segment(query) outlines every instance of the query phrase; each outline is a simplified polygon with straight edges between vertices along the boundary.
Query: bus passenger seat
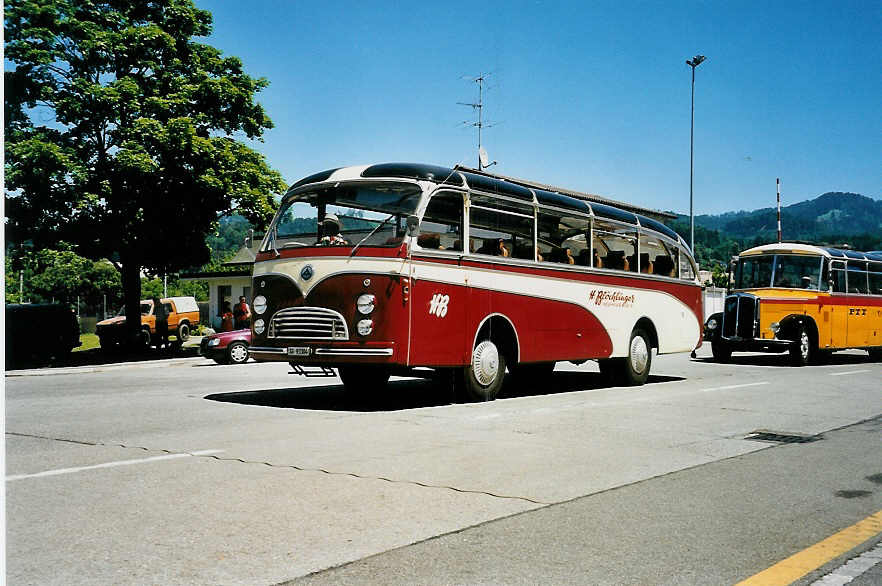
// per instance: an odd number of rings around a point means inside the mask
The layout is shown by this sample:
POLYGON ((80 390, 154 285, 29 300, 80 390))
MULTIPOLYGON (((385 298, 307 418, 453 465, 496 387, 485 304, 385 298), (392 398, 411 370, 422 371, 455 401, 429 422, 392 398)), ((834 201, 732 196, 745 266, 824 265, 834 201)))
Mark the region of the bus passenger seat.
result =
POLYGON ((440 249, 440 234, 434 233, 423 233, 418 238, 418 243, 422 248, 433 249, 440 249))
POLYGON ((626 260, 624 257, 624 251, 610 251, 602 261, 604 267, 610 269, 627 270, 626 265, 626 260))
POLYGON ((657 255, 653 263, 654 274, 665 276, 673 276, 674 264, 673 260, 668 255, 657 255))

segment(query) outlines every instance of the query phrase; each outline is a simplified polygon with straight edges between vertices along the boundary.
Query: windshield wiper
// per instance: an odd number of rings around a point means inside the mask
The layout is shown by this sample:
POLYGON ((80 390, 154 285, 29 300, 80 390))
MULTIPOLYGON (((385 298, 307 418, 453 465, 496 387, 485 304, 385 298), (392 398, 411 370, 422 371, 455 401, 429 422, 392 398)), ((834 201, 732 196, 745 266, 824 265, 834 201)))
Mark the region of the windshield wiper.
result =
POLYGON ((388 222, 395 217, 395 214, 392 214, 384 220, 377 225, 372 231, 356 244, 351 251, 349 256, 352 257, 360 246, 368 239, 372 236, 383 226, 388 222))

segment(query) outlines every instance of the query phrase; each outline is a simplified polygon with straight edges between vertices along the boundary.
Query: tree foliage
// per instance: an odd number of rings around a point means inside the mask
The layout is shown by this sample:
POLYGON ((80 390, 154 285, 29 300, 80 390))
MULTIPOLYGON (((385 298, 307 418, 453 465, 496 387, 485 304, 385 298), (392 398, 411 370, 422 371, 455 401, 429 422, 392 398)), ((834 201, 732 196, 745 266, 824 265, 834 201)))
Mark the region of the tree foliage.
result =
POLYGON ((273 194, 285 189, 280 175, 269 167, 262 155, 237 139, 258 139, 273 125, 255 96, 268 82, 247 76, 238 57, 224 57, 218 49, 193 39, 211 34, 211 15, 188 0, 10 0, 5 4, 6 60, 14 66, 5 72, 6 106, 5 132, 7 237, 16 242, 31 240, 38 249, 62 240, 76 244, 80 253, 92 258, 112 258, 121 263, 127 304, 132 311, 140 296, 140 268, 160 274, 208 262, 207 237, 222 214, 239 213, 256 226, 266 225, 274 208, 273 194))

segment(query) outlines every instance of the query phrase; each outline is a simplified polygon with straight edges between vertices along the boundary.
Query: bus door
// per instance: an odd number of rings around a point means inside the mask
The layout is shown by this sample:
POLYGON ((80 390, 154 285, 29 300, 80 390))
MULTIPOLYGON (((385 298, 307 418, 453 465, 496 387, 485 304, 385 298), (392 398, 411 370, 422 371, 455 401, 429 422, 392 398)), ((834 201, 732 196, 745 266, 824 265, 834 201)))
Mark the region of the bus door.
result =
POLYGON ((409 365, 452 366, 462 364, 468 304, 465 272, 462 267, 463 241, 463 194, 455 191, 438 191, 431 197, 420 225, 420 232, 412 254, 410 306, 409 365))
POLYGON ((831 303, 829 309, 830 321, 828 330, 824 336, 823 331, 818 345, 824 345, 824 341, 828 347, 840 348, 847 346, 848 322, 848 299, 846 281, 846 271, 845 262, 835 260, 831 262, 830 278, 832 285, 831 303))

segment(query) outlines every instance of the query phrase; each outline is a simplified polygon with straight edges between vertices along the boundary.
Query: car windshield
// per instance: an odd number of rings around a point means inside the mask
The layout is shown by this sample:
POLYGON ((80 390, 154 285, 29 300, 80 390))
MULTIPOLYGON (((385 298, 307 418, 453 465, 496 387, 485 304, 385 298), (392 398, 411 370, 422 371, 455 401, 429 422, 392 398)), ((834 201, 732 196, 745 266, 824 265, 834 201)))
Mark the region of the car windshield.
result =
POLYGON ((801 255, 788 255, 782 254, 744 257, 739 260, 735 274, 735 289, 745 289, 769 287, 803 289, 817 289, 820 281, 821 265, 820 257, 801 255))
MULTIPOLYGON (((147 303, 140 303, 140 311, 141 315, 149 315, 153 304, 147 303)), ((120 316, 126 316, 125 306, 123 306, 117 315, 120 316)))
POLYGON ((405 231, 405 218, 415 212, 422 192, 419 186, 408 183, 365 184, 361 183, 333 186, 298 194, 284 201, 270 228, 264 250, 323 244, 356 244, 366 236, 371 235, 364 245, 377 246, 397 246, 401 241, 405 231), (323 206, 326 221, 330 215, 336 216, 338 234, 330 234, 326 228, 322 238, 318 231, 318 217, 323 206))

